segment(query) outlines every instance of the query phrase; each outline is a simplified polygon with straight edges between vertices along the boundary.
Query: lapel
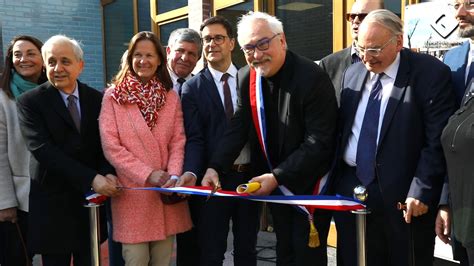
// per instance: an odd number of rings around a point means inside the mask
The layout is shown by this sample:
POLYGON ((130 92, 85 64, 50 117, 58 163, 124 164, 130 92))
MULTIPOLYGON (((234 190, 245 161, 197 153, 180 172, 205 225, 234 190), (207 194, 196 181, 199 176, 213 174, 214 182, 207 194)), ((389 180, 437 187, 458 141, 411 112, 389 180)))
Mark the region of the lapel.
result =
POLYGON ((207 82, 209 86, 205 86, 204 89, 207 93, 212 102, 215 104, 220 113, 225 115, 225 113, 223 105, 219 94, 218 89, 210 72, 208 68, 206 68, 203 72, 203 76, 205 80, 205 82, 207 82))
POLYGON ((369 72, 362 63, 356 63, 350 67, 355 69, 352 71, 345 72, 352 75, 352 77, 348 77, 350 80, 347 85, 344 85, 345 88, 342 88, 341 106, 344 119, 342 141, 342 147, 345 147, 347 141, 350 135, 355 117, 366 81, 369 77, 369 72))
MULTIPOLYGON (((280 122, 278 126, 278 138, 279 136, 278 145, 278 153, 280 157, 283 149, 283 145, 285 141, 285 134, 289 124, 288 120, 289 118, 289 109, 291 98, 291 94, 295 86, 295 82, 293 82, 294 74, 294 67, 285 67, 285 74, 281 77, 278 100, 278 113, 279 117, 278 121, 280 122)), ((293 66, 294 59, 291 53, 287 51, 286 58, 287 62, 285 62, 284 66, 293 66)))
POLYGON ((402 99, 407 87, 409 82, 410 71, 409 60, 410 53, 407 49, 403 49, 400 53, 400 63, 396 79, 390 96, 387 105, 384 116, 382 121, 382 125, 380 134, 379 139, 379 145, 382 143, 396 110, 400 103, 402 99))
MULTIPOLYGON (((96 109, 92 107, 90 107, 90 105, 92 101, 88 100, 84 100, 89 98, 87 89, 85 88, 83 84, 78 81, 79 98, 80 102, 81 122, 81 133, 89 127, 86 126, 90 119, 90 117, 93 117, 92 111, 96 109)), ((72 122, 72 117, 71 120, 72 122)))
POLYGON ((59 116, 61 118, 65 121, 66 124, 73 128, 77 131, 71 116, 58 90, 53 85, 48 82, 47 81, 47 85, 44 91, 44 94, 45 102, 49 104, 52 108, 59 116))
POLYGON ((344 53, 342 59, 343 60, 343 64, 340 64, 344 67, 343 71, 349 66, 352 64, 352 57, 351 52, 352 46, 350 46, 344 50, 344 53))
MULTIPOLYGON (((162 162, 159 141, 160 137, 159 130, 152 131, 148 126, 141 113, 137 105, 138 104, 131 104, 127 103, 127 104, 122 105, 125 113, 123 119, 129 121, 125 123, 125 124, 131 127, 132 133, 133 131, 139 141, 141 148, 143 148, 145 154, 151 165, 155 165, 157 161, 158 162, 162 162)), ((162 126, 158 122, 154 128, 162 126)), ((159 111, 163 111, 164 107, 159 111)))
POLYGON ((460 84, 465 84, 465 77, 468 60, 470 45, 469 46, 469 41, 467 41, 462 44, 458 50, 454 50, 458 52, 451 58, 455 61, 452 62, 458 66, 453 69, 458 69, 458 71, 452 71, 453 80, 455 80, 460 84), (459 60, 461 58, 464 60, 459 60))

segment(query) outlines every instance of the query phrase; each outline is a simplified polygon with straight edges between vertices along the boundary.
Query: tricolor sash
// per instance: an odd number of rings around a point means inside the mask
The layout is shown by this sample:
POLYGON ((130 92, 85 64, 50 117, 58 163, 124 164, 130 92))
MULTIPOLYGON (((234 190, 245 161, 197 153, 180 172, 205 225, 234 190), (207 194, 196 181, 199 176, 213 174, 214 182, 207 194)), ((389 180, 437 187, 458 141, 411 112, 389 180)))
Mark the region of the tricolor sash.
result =
MULTIPOLYGON (((252 68, 250 68, 250 79, 249 90, 250 104, 253 122, 257 135, 259 143, 268 165, 270 171, 273 171, 273 167, 267 151, 266 132, 266 124, 262 85, 262 76, 252 68)), ((319 240, 318 233, 314 225, 313 219, 314 211, 313 207, 302 205, 297 205, 297 207, 307 215, 310 225, 310 237, 308 245, 311 247, 319 247, 319 240)), ((318 195, 326 184, 329 175, 327 174, 321 178, 319 178, 313 192, 314 195, 318 195)), ((295 196, 289 189, 282 185, 278 185, 280 190, 285 196, 295 196)))

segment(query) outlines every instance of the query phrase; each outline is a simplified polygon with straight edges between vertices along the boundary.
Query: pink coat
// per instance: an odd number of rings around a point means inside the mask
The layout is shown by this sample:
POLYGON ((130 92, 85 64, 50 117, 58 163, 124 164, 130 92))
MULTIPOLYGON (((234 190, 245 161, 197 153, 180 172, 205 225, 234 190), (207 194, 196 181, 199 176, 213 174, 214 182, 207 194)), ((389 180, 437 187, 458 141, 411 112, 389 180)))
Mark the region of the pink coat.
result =
MULTIPOLYGON (((110 163, 115 167, 119 181, 124 187, 137 187, 152 186, 145 181, 153 170, 166 170, 171 175, 181 175, 184 156, 185 137, 183 123, 183 117, 179 98, 173 90, 169 91, 166 96, 166 103, 159 112, 156 126, 151 131, 147 125, 136 104, 119 105, 111 96, 111 89, 107 89, 104 97, 99 121, 102 144, 105 156, 110 163)), ((112 198, 112 213, 114 232, 113 239, 123 243, 135 243, 162 240, 169 236, 189 230, 192 226, 187 201, 171 205, 163 205, 159 193, 154 191, 140 191, 124 190, 120 196, 112 198)))

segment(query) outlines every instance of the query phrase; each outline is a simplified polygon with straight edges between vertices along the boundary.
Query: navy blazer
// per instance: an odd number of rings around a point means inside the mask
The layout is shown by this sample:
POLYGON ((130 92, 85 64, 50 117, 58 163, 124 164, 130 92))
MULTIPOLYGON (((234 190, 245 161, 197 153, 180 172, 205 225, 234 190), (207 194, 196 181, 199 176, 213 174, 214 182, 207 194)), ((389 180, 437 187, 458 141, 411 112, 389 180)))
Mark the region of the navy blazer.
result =
MULTIPOLYGON (((440 141, 442 131, 449 117, 455 109, 455 102, 451 82, 449 68, 437 59, 431 56, 412 52, 404 48, 400 53, 400 63, 398 72, 390 98, 387 105, 381 129, 376 157, 376 172, 386 209, 394 211, 394 215, 400 215, 395 207, 397 202, 404 202, 407 197, 412 197, 420 200, 431 208, 437 207, 446 170, 445 162, 440 141)), ((369 72, 362 63, 357 63, 350 66, 344 75, 340 109, 341 143, 338 158, 342 163, 342 155, 347 145, 355 115, 366 80, 369 76, 369 72)), ((343 182, 339 182, 337 186, 344 186, 343 182)))
POLYGON ((466 70, 470 49, 470 45, 468 40, 461 45, 454 48, 448 51, 443 58, 443 62, 450 67, 451 71, 452 81, 453 87, 455 92, 457 105, 459 106, 464 95, 466 87, 465 84, 466 70))
POLYGON ((209 69, 206 67, 191 79, 184 83, 182 89, 182 105, 186 137, 185 156, 183 172, 188 171, 195 173, 197 175, 199 184, 207 167, 208 162, 212 154, 217 148, 218 141, 222 136, 228 124, 223 105, 216 85, 209 69))
POLYGON ((106 160, 102 151, 98 125, 98 117, 100 113, 102 94, 98 91, 78 82, 81 112, 81 132, 77 130, 64 102, 58 90, 47 82, 38 87, 23 94, 17 102, 21 130, 28 148, 33 155, 31 166, 31 189, 29 201, 30 205, 29 216, 32 222, 29 226, 29 244, 35 253, 67 253, 88 250, 90 245, 89 240, 89 218, 88 211, 83 205, 85 201, 85 193, 90 191, 93 178, 99 173, 103 175, 114 172, 112 167, 106 160))

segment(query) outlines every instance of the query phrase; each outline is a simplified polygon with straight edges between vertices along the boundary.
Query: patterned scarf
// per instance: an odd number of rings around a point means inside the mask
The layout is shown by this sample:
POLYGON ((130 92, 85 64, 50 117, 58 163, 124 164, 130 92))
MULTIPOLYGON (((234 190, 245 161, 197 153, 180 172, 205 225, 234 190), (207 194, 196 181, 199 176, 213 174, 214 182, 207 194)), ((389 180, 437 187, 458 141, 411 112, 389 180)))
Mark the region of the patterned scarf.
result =
POLYGON ((128 103, 133 104, 137 104, 149 128, 152 129, 156 124, 159 110, 163 107, 166 101, 166 90, 156 77, 153 78, 145 84, 142 84, 134 75, 129 72, 121 83, 117 85, 111 95, 114 100, 120 105, 128 103))

